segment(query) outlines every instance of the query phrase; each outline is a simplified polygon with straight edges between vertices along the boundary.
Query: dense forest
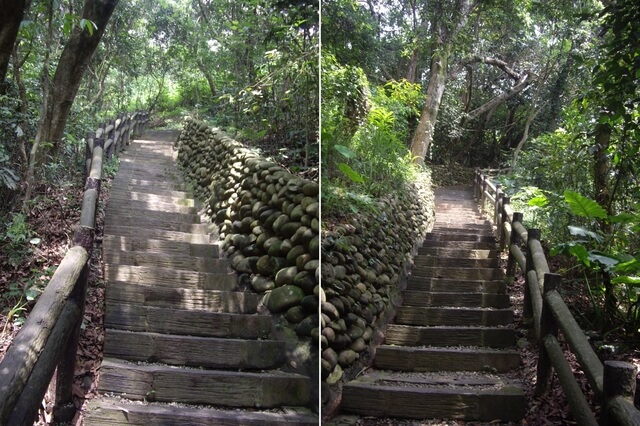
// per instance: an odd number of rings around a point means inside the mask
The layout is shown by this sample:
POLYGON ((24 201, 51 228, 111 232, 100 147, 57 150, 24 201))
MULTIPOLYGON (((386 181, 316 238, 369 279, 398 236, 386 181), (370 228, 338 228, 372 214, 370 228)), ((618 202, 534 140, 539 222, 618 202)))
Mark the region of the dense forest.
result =
POLYGON ((542 229, 546 246, 559 256, 559 268, 586 303, 579 306, 585 326, 605 335, 614 331, 630 338, 640 335, 639 218, 640 184, 638 177, 638 79, 640 75, 640 42, 637 29, 640 7, 635 1, 464 1, 340 1, 322 3, 322 174, 325 220, 336 221, 343 213, 364 208, 376 198, 396 190, 398 182, 410 180, 422 166, 428 170, 449 169, 468 177, 458 166, 490 168, 518 211, 524 211, 526 225, 542 229))
MULTIPOLYGON (((2 0, 0 6, 0 114, 0 304, 4 321, 18 325, 24 320, 24 311, 32 304, 68 246, 80 207, 86 138, 98 125, 123 113, 144 110, 151 112, 153 126, 181 126, 182 118, 188 114, 219 127, 304 177, 317 180, 319 166, 318 125, 319 107, 318 86, 319 15, 317 1, 265 1, 236 2, 209 0, 120 1, 116 0, 2 0)), ((106 166, 107 174, 114 174, 118 162, 106 166)))

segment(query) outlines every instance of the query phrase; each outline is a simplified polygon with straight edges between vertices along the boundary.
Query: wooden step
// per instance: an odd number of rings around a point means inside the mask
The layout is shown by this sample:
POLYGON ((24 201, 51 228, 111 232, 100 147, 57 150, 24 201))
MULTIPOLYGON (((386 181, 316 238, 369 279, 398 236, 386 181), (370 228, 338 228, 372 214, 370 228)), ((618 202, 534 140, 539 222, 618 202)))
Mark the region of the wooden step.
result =
POLYGON ((361 376, 357 379, 344 385, 341 404, 342 410, 362 415, 380 417, 398 417, 420 419, 440 418, 473 421, 519 421, 524 417, 527 405, 523 390, 505 378, 495 375, 480 375, 476 373, 465 375, 461 373, 383 373, 377 372, 373 374, 361 376))
POLYGON ((377 348, 375 358, 375 364, 376 368, 397 371, 435 372, 440 371, 481 371, 502 373, 510 371, 518 367, 520 363, 520 354, 514 350, 502 350, 472 347, 463 348, 431 347, 408 347, 383 345, 377 348))
POLYGON ((146 211, 160 211, 168 213, 177 213, 187 215, 196 215, 200 218, 198 211, 195 207, 190 206, 186 206, 170 203, 157 203, 145 201, 139 201, 128 199, 123 197, 121 198, 109 199, 107 211, 119 215, 123 213, 127 214, 131 210, 135 210, 135 213, 146 211))
POLYGON ((461 249, 441 247, 421 247, 418 251, 418 256, 429 256, 450 257, 476 259, 486 259, 498 257, 499 253, 497 249, 461 249))
POLYGON ((120 282, 109 282, 105 294, 107 303, 123 303, 180 309, 188 309, 212 312, 247 313, 255 313, 261 296, 251 292, 229 291, 218 291, 206 289, 193 289, 162 287, 151 285, 143 285, 120 282))
POLYGON ((133 193, 154 195, 163 197, 183 199, 194 199, 193 195, 189 192, 182 189, 181 185, 177 184, 173 185, 167 185, 169 184, 154 186, 156 182, 146 181, 148 183, 142 183, 138 180, 132 179, 128 181, 124 180, 120 182, 117 187, 112 189, 111 194, 115 189, 119 194, 133 193))
POLYGON ((200 244, 194 244, 187 242, 154 239, 112 235, 104 235, 102 243, 103 251, 105 255, 111 250, 138 252, 155 253, 176 256, 185 254, 190 256, 214 259, 220 258, 221 252, 220 243, 200 244))
POLYGON ((296 409, 297 410, 287 409, 276 412, 270 411, 259 411, 254 409, 250 411, 216 409, 205 407, 151 403, 129 402, 120 398, 109 398, 104 396, 90 400, 84 413, 85 425, 90 426, 102 426, 106 425, 119 426, 157 426, 180 425, 211 426, 279 426, 284 425, 315 426, 319 425, 319 417, 308 410, 296 409))
POLYGON ((156 227, 161 229, 180 230, 182 226, 189 226, 193 224, 200 224, 201 219, 198 214, 190 214, 153 210, 142 207, 121 206, 116 203, 110 203, 106 210, 106 216, 109 221, 114 221, 120 225, 125 225, 130 224, 136 226, 156 227))
POLYGON ((126 180, 125 186, 128 185, 141 189, 137 192, 149 192, 153 193, 154 190, 164 190, 185 192, 186 185, 182 183, 178 182, 158 181, 152 180, 138 179, 135 178, 126 180))
POLYGON ((173 205, 189 207, 195 207, 195 200, 191 197, 184 196, 184 193, 179 193, 175 196, 171 195, 162 195, 145 192, 135 192, 118 187, 111 189, 109 201, 118 200, 127 200, 143 202, 162 205, 173 205))
POLYGON ((443 278, 430 278, 414 276, 409 276, 407 289, 414 291, 439 292, 466 292, 495 293, 502 294, 506 293, 507 283, 503 280, 463 280, 443 278))
POLYGON ((468 234, 466 233, 428 233, 426 237, 425 241, 465 241, 469 242, 492 243, 496 243, 495 236, 491 235, 468 234))
POLYGON ((496 243, 494 242, 459 241, 431 240, 425 240, 422 245, 422 247, 427 248, 435 248, 458 249, 463 249, 467 250, 469 249, 478 250, 476 249, 485 250, 496 250, 496 243))
POLYGON ((509 296, 505 294, 486 293, 450 292, 428 292, 407 290, 403 294, 403 306, 438 306, 461 307, 503 308, 510 308, 510 301, 509 296))
POLYGON ((396 324, 389 324, 385 337, 385 343, 391 345, 422 346, 426 345, 439 346, 478 346, 500 348, 511 347, 515 345, 515 330, 510 328, 502 327, 484 327, 476 326, 472 327, 454 326, 429 327, 425 326, 412 326, 396 324))
POLYGON ((192 369, 185 369, 162 365, 140 365, 114 359, 106 358, 102 361, 99 389, 102 393, 110 392, 119 395, 125 394, 128 399, 193 404, 211 404, 221 406, 269 408, 291 405, 304 406, 310 401, 311 383, 309 378, 300 375, 271 370, 258 373, 192 369))
POLYGON ((113 229, 120 227, 136 228, 139 235, 160 235, 167 232, 176 232, 194 234, 205 234, 209 233, 211 225, 207 223, 182 223, 173 221, 169 216, 174 213, 160 214, 146 214, 144 216, 132 215, 134 216, 120 215, 116 216, 107 211, 104 232, 106 234, 116 234, 113 229))
POLYGON ((166 268, 177 270, 211 273, 216 273, 225 274, 229 272, 229 265, 227 260, 189 256, 178 253, 135 252, 127 251, 118 251, 113 249, 104 252, 103 258, 107 263, 115 265, 123 265, 153 267, 166 268))
POLYGON ((396 317, 396 323, 408 325, 435 326, 447 325, 454 326, 492 326, 507 325, 513 322, 513 311, 508 309, 470 308, 454 308, 401 306, 398 310, 396 317))
POLYGON ((139 239, 151 239, 175 242, 182 242, 194 244, 208 244, 217 238, 209 234, 213 225, 204 226, 204 230, 201 226, 195 233, 180 231, 174 231, 162 229, 157 229, 132 225, 125 226, 118 224, 116 220, 111 220, 107 218, 104 228, 104 236, 110 235, 119 236, 131 237, 139 239))
POLYGON ((106 304, 105 327, 133 331, 212 337, 246 338, 250 339, 265 338, 269 335, 272 325, 270 316, 255 314, 255 309, 253 315, 243 314, 212 312, 206 310, 166 308, 120 303, 116 304, 106 304))
POLYGON ((265 369, 276 368, 285 361, 285 346, 284 342, 269 340, 254 340, 189 336, 164 334, 144 332, 135 332, 112 329, 105 329, 104 355, 108 357, 137 361, 209 368, 232 369, 265 369))
POLYGON ((477 259, 460 257, 446 256, 437 256, 419 255, 414 260, 414 268, 419 267, 439 267, 462 268, 494 268, 498 267, 498 258, 486 259, 477 259))
POLYGON ((454 267, 430 267, 418 265, 414 265, 411 271, 411 275, 416 277, 433 278, 443 278, 461 280, 498 280, 504 278, 504 274, 502 270, 498 268, 476 268, 454 267))
POLYGON ((209 273, 207 272, 198 272, 186 270, 176 270, 168 267, 148 266, 116 265, 106 264, 104 278, 111 283, 118 282, 124 282, 129 284, 150 285, 161 288, 177 289, 175 288, 209 290, 232 291, 238 289, 236 273, 230 272, 209 273))

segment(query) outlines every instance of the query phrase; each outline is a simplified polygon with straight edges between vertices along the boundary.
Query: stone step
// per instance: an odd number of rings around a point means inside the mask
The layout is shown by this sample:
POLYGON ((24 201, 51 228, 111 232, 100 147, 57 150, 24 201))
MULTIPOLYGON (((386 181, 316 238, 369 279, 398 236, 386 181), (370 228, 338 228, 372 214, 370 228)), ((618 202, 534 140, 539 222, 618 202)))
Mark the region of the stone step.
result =
POLYGON ((120 251, 113 249, 104 252, 103 258, 108 264, 117 265, 141 266, 150 267, 168 268, 174 270, 178 270, 211 273, 222 273, 226 274, 229 270, 228 262, 224 260, 211 258, 195 257, 178 253, 169 253, 120 251))
POLYGON ((223 291, 162 287, 151 285, 141 285, 122 282, 109 282, 105 293, 107 303, 118 303, 179 309, 192 309, 213 312, 242 313, 255 313, 260 299, 259 295, 255 293, 234 291, 223 291))
POLYGON ((376 349, 375 362, 375 368, 397 371, 434 372, 441 371, 481 371, 497 373, 504 373, 517 368, 520 363, 520 354, 515 350, 506 350, 472 347, 459 348, 437 347, 403 347, 387 345, 382 345, 376 349))
POLYGON ((118 282, 125 282, 132 285, 149 286, 153 286, 156 288, 179 289, 189 289, 231 291, 238 289, 236 274, 230 271, 213 273, 207 272, 199 272, 187 270, 175 270, 169 267, 147 266, 119 265, 106 264, 104 276, 107 281, 111 283, 118 282))
POLYGON ((213 337, 246 338, 252 339, 265 338, 269 335, 272 324, 270 316, 253 314, 253 315, 222 312, 212 312, 202 309, 190 308, 186 309, 178 309, 174 307, 159 307, 138 305, 134 304, 119 303, 106 305, 105 327, 131 331, 213 337))
POLYGON ((498 258, 486 259, 473 259, 461 257, 445 256, 433 256, 419 255, 414 260, 414 268, 419 267, 440 267, 463 268, 494 268, 498 267, 498 258))
POLYGON ((99 389, 103 393, 112 393, 116 395, 125 395, 130 399, 137 400, 194 404, 214 404, 218 406, 273 408, 283 406, 304 406, 310 401, 311 383, 309 378, 300 375, 271 370, 259 373, 177 368, 163 365, 139 365, 115 359, 107 358, 102 362, 99 389))
POLYGON ((418 265, 414 265, 411 271, 411 275, 415 277, 436 278, 442 278, 462 280, 498 280, 504 278, 504 274, 502 270, 498 268, 481 268, 449 267, 431 267, 418 265))
POLYGON ((102 245, 104 253, 103 256, 108 256, 109 250, 125 251, 162 254, 166 256, 174 256, 187 255, 197 257, 212 259, 216 259, 220 258, 221 252, 221 243, 199 244, 177 241, 152 239, 113 235, 104 235, 102 245))
POLYGON ((462 225, 454 224, 435 224, 431 232, 434 233, 438 233, 442 234, 446 233, 453 234, 470 234, 488 236, 494 236, 492 227, 483 225, 476 225, 473 227, 463 227, 462 225))
POLYGON ((157 240, 168 242, 175 242, 203 245, 209 244, 217 239, 215 236, 209 234, 215 226, 210 224, 201 224, 195 233, 180 231, 174 231, 163 229, 157 229, 145 227, 141 227, 134 225, 118 225, 116 220, 112 221, 107 217, 104 229, 104 233, 105 237, 110 235, 112 236, 157 240))
MULTIPOLYGON (((182 214, 183 215, 198 216, 198 222, 200 221, 200 217, 198 209, 193 207, 167 203, 154 203, 146 201, 139 201, 122 198, 111 199, 110 197, 106 211, 117 216, 123 215, 128 216, 132 214, 143 214, 148 211, 160 211, 164 213, 182 214)), ((193 223, 193 219, 186 223, 193 223)))
MULTIPOLYGON (((183 195, 161 195, 153 193, 130 191, 126 189, 118 188, 114 188, 110 193, 110 203, 114 200, 127 200, 144 202, 149 203, 150 206, 156 206, 173 205, 187 207, 195 207, 195 200, 191 197, 183 195)), ((171 191, 170 191, 170 194, 182 194, 171 191)))
POLYGON ((272 340, 254 340, 174 335, 144 332, 135 332, 112 329, 105 329, 104 353, 106 357, 118 358, 133 361, 208 368, 231 369, 267 369, 276 368, 285 361, 285 343, 272 340))
POLYGON ((464 280, 440 278, 429 278, 413 276, 408 278, 407 289, 415 291, 436 292, 467 292, 492 293, 505 294, 507 286, 505 280, 464 280))
POLYGON ((303 426, 317 426, 319 422, 318 416, 307 410, 303 410, 299 408, 279 410, 278 412, 256 410, 246 411, 195 406, 132 402, 118 398, 112 398, 101 396, 90 401, 84 414, 85 424, 89 426, 120 425, 147 426, 188 425, 207 426, 280 426, 284 424, 303 426))
POLYGON ((180 185, 166 185, 152 186, 156 182, 146 181, 151 184, 140 184, 142 181, 135 179, 130 179, 127 181, 123 179, 119 184, 117 188, 113 188, 111 191, 116 190, 120 193, 126 194, 127 193, 133 193, 154 195, 164 197, 183 199, 189 199, 194 198, 192 194, 186 190, 182 190, 180 185))
POLYGON ((473 327, 451 326, 432 327, 424 326, 412 326, 397 324, 389 324, 385 337, 385 343, 391 345, 422 346, 426 345, 437 346, 478 346, 500 348, 514 347, 515 343, 515 330, 510 328, 502 327, 481 327, 477 326, 473 327))
POLYGON ((159 181, 151 180, 138 179, 132 178, 134 179, 122 179, 122 184, 125 186, 129 185, 137 189, 137 192, 142 192, 153 193, 154 190, 183 192, 186 193, 186 185, 182 183, 178 182, 159 181))
POLYGON ((449 257, 475 259, 486 259, 495 258, 499 256, 498 250, 484 249, 461 249, 441 247, 421 247, 418 251, 418 256, 428 256, 449 257))
POLYGON ((374 372, 368 375, 363 375, 343 386, 341 409, 348 412, 369 416, 382 417, 398 417, 420 419, 438 418, 471 421, 520 421, 525 415, 527 405, 524 391, 508 379, 497 375, 469 373, 399 373, 374 372))
POLYGON ((430 306, 434 307, 438 306, 457 307, 471 307, 494 308, 501 309, 510 307, 510 301, 509 296, 505 294, 485 293, 447 292, 427 292, 406 290, 403 294, 403 306, 430 306))
POLYGON ((433 307, 423 307, 403 306, 398 309, 396 317, 396 323, 408 325, 433 326, 498 326, 511 324, 513 321, 513 313, 511 309, 469 308, 433 307))

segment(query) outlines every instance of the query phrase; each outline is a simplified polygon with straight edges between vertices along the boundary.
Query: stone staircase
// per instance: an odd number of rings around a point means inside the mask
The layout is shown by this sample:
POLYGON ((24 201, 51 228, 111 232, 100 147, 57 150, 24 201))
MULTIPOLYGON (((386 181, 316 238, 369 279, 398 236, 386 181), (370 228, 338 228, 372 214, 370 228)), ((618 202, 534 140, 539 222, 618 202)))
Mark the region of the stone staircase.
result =
POLYGON ((513 316, 502 273, 498 266, 498 252, 490 223, 482 219, 473 197, 472 188, 450 187, 436 190, 436 224, 420 249, 394 322, 388 326, 384 343, 376 351, 373 369, 344 385, 340 411, 382 418, 451 419, 475 421, 518 421, 524 417, 526 406, 525 396, 520 384, 509 376, 509 372, 518 367, 520 359, 515 347, 515 332, 510 326, 513 316))
POLYGON ((283 424, 318 425, 318 417, 309 410, 313 384, 308 377, 286 371, 285 342, 272 338, 272 318, 259 313, 259 297, 254 293, 240 288, 225 259, 221 259, 217 239, 211 235, 211 226, 202 220, 194 201, 185 190, 174 162, 173 142, 177 137, 177 132, 155 132, 145 135, 148 140, 134 140, 122 158, 107 207, 103 246, 103 258, 105 262, 106 302, 104 357, 100 372, 99 385, 100 397, 90 402, 84 415, 86 425, 157 425, 180 424, 215 425, 278 425, 283 424))

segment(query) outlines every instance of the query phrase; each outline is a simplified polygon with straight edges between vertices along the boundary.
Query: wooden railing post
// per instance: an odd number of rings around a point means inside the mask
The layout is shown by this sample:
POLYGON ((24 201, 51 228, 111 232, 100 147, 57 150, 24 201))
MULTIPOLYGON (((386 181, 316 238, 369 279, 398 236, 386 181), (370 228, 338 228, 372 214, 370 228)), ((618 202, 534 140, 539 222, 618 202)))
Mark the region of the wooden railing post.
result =
POLYGON ((558 327, 552 312, 545 300, 545 296, 548 292, 559 289, 562 279, 559 274, 546 273, 544 277, 544 290, 542 312, 540 326, 539 353, 537 370, 536 395, 540 396, 546 393, 549 386, 553 371, 550 359, 545 346, 541 341, 545 336, 550 335, 557 337, 558 333, 558 327))
POLYGON ((474 183, 474 190, 476 201, 479 201, 481 197, 480 189, 481 187, 481 172, 479 168, 475 168, 474 183))
POLYGON ((482 178, 482 189, 481 187, 482 192, 480 205, 480 209, 481 213, 483 213, 485 209, 486 201, 486 194, 488 182, 488 177, 483 175, 482 178))
MULTIPOLYGON (((502 186, 501 184, 497 184, 496 186, 495 203, 493 215, 493 225, 498 226, 499 224, 501 208, 502 196, 503 198, 502 186)), ((498 238, 500 234, 500 231, 498 228, 498 238)))
MULTIPOLYGON (((533 311, 531 292, 531 285, 538 285, 538 282, 531 283, 529 277, 529 272, 534 271, 535 267, 533 260, 532 253, 529 247, 532 240, 539 240, 542 232, 538 229, 528 229, 528 237, 526 255, 526 269, 524 273, 525 282, 523 308, 523 315, 525 322, 535 321, 535 317, 533 311)), ((534 324, 534 332, 539 329, 537 324, 534 324)))
MULTIPOLYGON (((507 267, 507 271, 506 272, 508 277, 514 277, 515 275, 516 260, 510 249, 509 251, 507 267)), ((513 245, 518 245, 520 242, 520 237, 518 233, 514 230, 512 225, 511 239, 510 237, 509 248, 513 245)), ((512 224, 516 222, 521 222, 523 218, 523 214, 518 212, 514 212, 512 224)))
POLYGON ((506 234, 504 231, 504 224, 508 222, 509 219, 506 212, 505 207, 510 204, 510 197, 503 195, 502 200, 501 215, 500 228, 501 226, 500 235, 500 248, 502 252, 507 244, 506 238, 506 234))
POLYGON ((604 362, 603 383, 602 419, 601 424, 606 425, 633 425, 640 424, 640 412, 633 406, 636 389, 636 377, 637 371, 636 367, 632 364, 625 362, 609 360, 604 362))

